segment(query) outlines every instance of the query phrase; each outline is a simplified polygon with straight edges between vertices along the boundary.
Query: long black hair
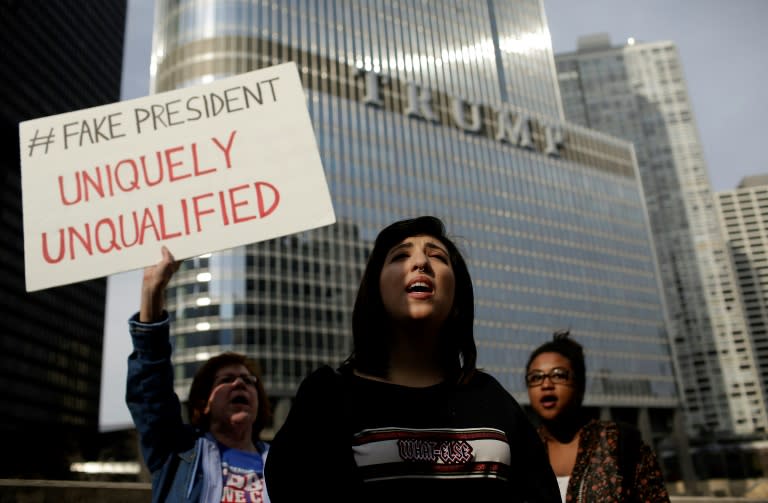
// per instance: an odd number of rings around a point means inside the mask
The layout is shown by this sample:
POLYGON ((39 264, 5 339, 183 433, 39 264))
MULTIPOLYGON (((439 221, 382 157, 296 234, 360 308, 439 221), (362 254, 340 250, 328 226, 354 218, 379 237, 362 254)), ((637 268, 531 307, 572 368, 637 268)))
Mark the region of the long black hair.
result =
POLYGON ((475 370, 477 353, 473 333, 474 311, 474 296, 471 278, 465 261, 455 243, 447 236, 444 223, 434 216, 422 216, 396 222, 383 229, 376 239, 360 284, 354 306, 352 323, 353 335, 353 351, 344 365, 378 377, 386 377, 389 361, 390 316, 385 310, 380 291, 380 277, 386 257, 391 248, 409 237, 420 235, 428 235, 437 239, 447 248, 455 279, 454 301, 448 318, 444 323, 439 336, 440 360, 448 378, 458 379, 469 376, 475 370))

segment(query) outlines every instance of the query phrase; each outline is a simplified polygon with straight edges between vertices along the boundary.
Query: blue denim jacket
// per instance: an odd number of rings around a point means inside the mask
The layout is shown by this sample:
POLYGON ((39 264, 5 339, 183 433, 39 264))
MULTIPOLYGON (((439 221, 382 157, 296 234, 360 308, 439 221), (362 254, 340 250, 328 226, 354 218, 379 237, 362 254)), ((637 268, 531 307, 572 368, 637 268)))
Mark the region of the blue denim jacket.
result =
MULTIPOLYGON (((134 349, 129 357, 126 401, 139 435, 143 457, 152 477, 152 502, 220 502, 222 491, 222 474, 220 456, 217 444, 210 435, 182 422, 180 402, 173 388, 173 371, 171 363, 171 347, 169 339, 169 320, 166 313, 164 319, 155 323, 140 323, 136 314, 128 321, 134 349)), ((259 441, 257 448, 265 459, 268 451, 268 444, 259 441)), ((263 497, 269 502, 265 489, 263 497)))

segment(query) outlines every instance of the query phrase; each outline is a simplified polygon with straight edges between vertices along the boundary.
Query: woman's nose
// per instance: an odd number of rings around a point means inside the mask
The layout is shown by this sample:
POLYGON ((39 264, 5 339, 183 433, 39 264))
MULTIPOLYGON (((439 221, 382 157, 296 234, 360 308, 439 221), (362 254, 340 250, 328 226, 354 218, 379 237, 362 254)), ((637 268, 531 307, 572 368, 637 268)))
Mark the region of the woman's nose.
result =
POLYGON ((414 270, 421 273, 427 273, 431 271, 431 268, 428 260, 420 260, 414 262, 414 270))
POLYGON ((413 264, 413 270, 421 272, 427 272, 431 270, 431 268, 429 263, 429 259, 426 254, 421 253, 417 253, 412 256, 413 264))

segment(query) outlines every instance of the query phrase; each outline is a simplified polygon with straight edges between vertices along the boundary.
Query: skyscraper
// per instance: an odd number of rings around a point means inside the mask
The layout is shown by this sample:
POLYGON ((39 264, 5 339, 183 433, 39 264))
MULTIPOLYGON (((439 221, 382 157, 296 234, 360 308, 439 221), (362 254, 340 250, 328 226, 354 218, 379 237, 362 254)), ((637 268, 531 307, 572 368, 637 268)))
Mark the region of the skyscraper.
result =
POLYGON ((0 340, 0 402, 3 406, 0 424, 6 454, 0 462, 0 477, 67 477, 70 461, 87 448, 97 433, 99 391, 105 294, 105 280, 98 280, 27 294, 25 290, 21 195, 20 158, 17 124, 21 121, 119 101, 126 2, 67 2, 3 2, 0 6, 0 44, 3 48, 3 63, 0 67, 1 122, 6 148, 2 161, 0 248, 0 305, 4 306, 4 332, 0 340))
POLYGON ((569 328, 588 350, 588 405, 640 424, 648 434, 663 430, 678 403, 655 261, 633 151, 628 143, 563 121, 549 34, 540 0, 500 1, 299 1, 182 2, 158 1, 153 59, 154 88, 157 92, 196 84, 286 61, 297 61, 338 219, 335 226, 187 261, 170 287, 168 308, 172 309, 177 391, 184 398, 198 361, 224 348, 247 352, 262 360, 269 392, 286 404, 304 375, 322 363, 338 364, 349 354, 351 308, 367 254, 378 231, 395 220, 422 214, 439 215, 464 246, 476 289, 476 333, 480 363, 524 402, 524 365, 531 350, 549 338, 554 329, 569 328))
MULTIPOLYGON (((730 254, 735 268, 738 288, 729 293, 734 296, 740 296, 744 306, 753 353, 742 352, 739 356, 744 362, 751 359, 756 362, 761 380, 763 397, 768 389, 768 174, 744 178, 736 189, 719 192, 717 196, 717 205, 722 226, 725 230, 730 254)), ((746 391, 753 396, 760 396, 759 386, 752 386, 746 391)))
POLYGON ((566 117, 573 122, 630 140, 634 143, 658 259, 669 318, 670 335, 683 387, 681 391, 690 432, 694 434, 748 434, 765 430, 767 425, 764 395, 755 392, 759 386, 757 369, 753 361, 747 361, 741 356, 753 352, 739 296, 732 295, 734 278, 707 173, 679 56, 673 42, 632 43, 614 48, 606 34, 580 38, 577 52, 557 55, 556 62, 566 117))

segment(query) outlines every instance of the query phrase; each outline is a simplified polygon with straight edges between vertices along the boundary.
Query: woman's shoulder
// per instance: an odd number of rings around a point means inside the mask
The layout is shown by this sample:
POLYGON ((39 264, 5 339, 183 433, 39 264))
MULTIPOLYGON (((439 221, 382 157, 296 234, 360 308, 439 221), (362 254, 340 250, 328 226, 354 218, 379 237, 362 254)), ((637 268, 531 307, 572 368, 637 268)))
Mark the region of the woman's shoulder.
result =
MULTIPOLYGON (((313 371, 304 378, 300 384, 291 405, 286 424, 289 420, 296 424, 302 424, 301 428, 305 428, 307 424, 312 424, 314 429, 324 421, 329 421, 332 416, 331 411, 337 410, 343 405, 342 378, 340 372, 329 366, 322 366, 313 371)), ((275 438, 279 436, 279 431, 275 438)))
POLYGON ((316 369, 311 372, 305 379, 311 381, 322 381, 335 380, 341 378, 342 372, 340 369, 332 367, 329 365, 322 365, 316 369))
POLYGON ((322 388, 339 385, 343 378, 343 373, 338 369, 336 369, 328 365, 324 365, 312 371, 309 375, 307 375, 301 383, 299 388, 299 392, 304 391, 314 390, 318 388, 322 388))
POLYGON ((611 451, 638 451, 643 444, 639 430, 634 426, 628 423, 606 420, 591 419, 582 429, 582 436, 587 443, 598 444, 611 451))
POLYGON ((589 427, 600 430, 616 430, 618 427, 618 423, 612 420, 608 420, 592 418, 587 423, 587 427, 589 427))
POLYGON ((607 438, 615 441, 619 431, 619 426, 615 421, 609 420, 595 419, 594 418, 588 420, 581 429, 582 436, 593 436, 597 438, 607 438))
POLYGON ((640 436, 640 433, 637 427, 629 423, 610 420, 591 419, 585 426, 584 429, 597 433, 609 438, 640 436))
POLYGON ((524 413, 519 403, 513 396, 494 376, 483 370, 475 370, 472 376, 462 385, 466 392, 474 396, 479 400, 486 403, 492 403, 499 408, 508 412, 513 410, 515 415, 520 415, 524 413))
POLYGON ((469 387, 493 393, 498 393, 511 396, 504 387, 494 376, 483 370, 479 369, 473 370, 471 375, 464 379, 463 382, 469 387))
POLYGON ((477 385, 487 385, 500 386, 500 384, 496 378, 486 371, 482 369, 473 369, 467 376, 462 379, 462 381, 468 384, 477 385))

